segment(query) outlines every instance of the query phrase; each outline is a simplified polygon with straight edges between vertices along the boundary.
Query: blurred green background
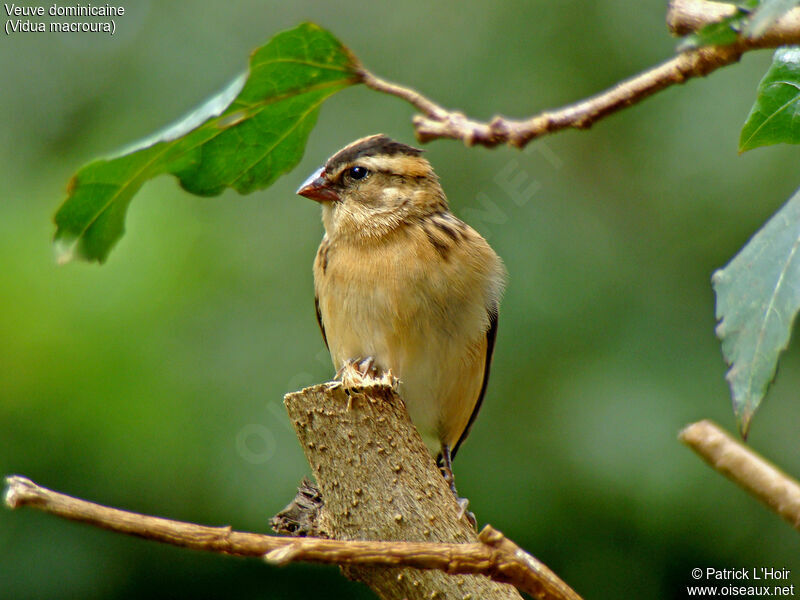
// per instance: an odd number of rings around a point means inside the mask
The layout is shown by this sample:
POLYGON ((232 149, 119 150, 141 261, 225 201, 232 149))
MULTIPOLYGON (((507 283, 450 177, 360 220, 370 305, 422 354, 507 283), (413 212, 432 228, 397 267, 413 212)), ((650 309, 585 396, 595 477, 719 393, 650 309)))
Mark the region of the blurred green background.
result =
MULTIPOLYGON (((105 265, 54 265, 51 216, 64 197, 67 180, 81 165, 162 128, 218 90, 245 67, 248 53, 277 32, 308 18, 333 31, 376 74, 417 88, 443 104, 485 119, 496 113, 521 117, 583 98, 672 55, 676 42, 666 33, 664 1, 407 3, 163 2, 127 2, 115 34, 13 34, 0 40, 0 474, 20 473, 57 490, 131 510, 247 530, 268 531, 268 519, 285 505, 308 468, 281 404, 283 394, 332 376, 313 312, 311 263, 322 232, 318 205, 293 195, 299 183, 339 147, 362 135, 381 132, 413 144, 409 105, 364 89, 346 89, 325 104, 301 165, 268 190, 243 197, 231 192, 214 199, 190 197, 168 176, 147 184, 131 205, 126 234, 105 265)), ((506 262, 511 278, 502 309, 493 376, 483 411, 455 464, 460 487, 482 523, 490 522, 549 565, 588 600, 621 597, 684 598, 692 567, 790 568, 790 582, 800 585, 798 533, 701 462, 675 439, 682 425, 707 416, 735 429, 715 326, 710 274, 726 263, 798 186, 796 147, 765 148, 737 157, 736 141, 771 53, 762 51, 710 76, 666 91, 583 132, 564 132, 525 150, 469 148, 439 140, 426 148, 456 211, 486 236, 506 262)), ((166 547, 65 522, 32 510, 0 511, 0 598, 372 598, 367 589, 345 580, 334 567, 296 565, 283 568, 166 547)), ((791 473, 799 474, 800 366, 796 342, 783 359, 780 376, 752 428, 750 444, 791 473)))

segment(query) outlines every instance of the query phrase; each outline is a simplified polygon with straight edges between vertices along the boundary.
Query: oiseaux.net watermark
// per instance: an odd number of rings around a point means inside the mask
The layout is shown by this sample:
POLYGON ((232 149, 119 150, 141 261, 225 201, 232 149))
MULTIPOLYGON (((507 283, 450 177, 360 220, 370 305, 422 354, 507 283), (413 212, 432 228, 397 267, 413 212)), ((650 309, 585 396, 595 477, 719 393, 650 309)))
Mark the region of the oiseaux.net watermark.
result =
POLYGON ((795 584, 790 582, 791 571, 785 568, 765 567, 739 568, 731 568, 697 567, 692 569, 690 575, 699 584, 686 586, 687 597, 705 598, 716 597, 765 597, 770 598, 795 596, 796 591, 795 584))

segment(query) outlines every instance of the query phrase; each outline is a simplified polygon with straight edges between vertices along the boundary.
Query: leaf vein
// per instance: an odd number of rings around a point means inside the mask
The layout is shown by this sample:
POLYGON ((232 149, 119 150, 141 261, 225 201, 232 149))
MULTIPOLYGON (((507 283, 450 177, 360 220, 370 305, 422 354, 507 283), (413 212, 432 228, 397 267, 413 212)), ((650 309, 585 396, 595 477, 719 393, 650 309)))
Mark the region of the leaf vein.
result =
POLYGON ((106 212, 121 195, 122 191, 130 187, 131 183, 139 178, 155 161, 163 156, 170 148, 168 143, 163 150, 155 155, 151 160, 146 162, 140 169, 136 171, 134 175, 121 185, 116 186, 117 190, 87 223, 83 228, 69 247, 69 252, 72 252, 80 241, 85 235, 88 230, 94 225, 102 214, 106 212))
POLYGON ((746 142, 750 142, 773 118, 777 118, 781 112, 793 103, 796 103, 800 98, 800 93, 793 98, 788 101, 781 106, 771 114, 765 117, 764 121, 760 123, 747 139, 746 142))
MULTIPOLYGON (((800 236, 796 237, 788 256, 780 272, 768 304, 765 310, 765 317, 759 330, 755 348, 753 354, 754 359, 761 353, 761 349, 766 333, 767 326, 771 313, 775 314, 779 314, 775 306, 775 302, 781 290, 786 275, 800 245, 800 236)), ((755 369, 750 369, 747 385, 748 400, 752 395, 754 379, 755 369)))

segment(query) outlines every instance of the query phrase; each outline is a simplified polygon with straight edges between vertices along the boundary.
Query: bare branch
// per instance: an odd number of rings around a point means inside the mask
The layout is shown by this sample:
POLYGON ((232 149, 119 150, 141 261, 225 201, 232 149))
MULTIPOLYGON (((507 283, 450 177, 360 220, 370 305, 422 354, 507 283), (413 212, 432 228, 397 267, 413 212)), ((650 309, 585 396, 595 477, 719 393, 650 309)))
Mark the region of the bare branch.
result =
MULTIPOLYGON (((488 122, 474 120, 457 111, 448 111, 412 89, 382 80, 363 69, 361 75, 364 84, 377 91, 400 97, 415 106, 422 114, 414 117, 413 121, 417 138, 423 143, 436 139, 445 138, 462 140, 467 146, 480 145, 491 147, 504 143, 520 149, 536 138, 565 129, 587 129, 603 118, 629 107, 670 86, 683 83, 692 78, 703 77, 720 68, 738 61, 745 51, 800 43, 800 9, 794 9, 779 20, 762 35, 756 38, 742 38, 730 46, 712 46, 686 51, 661 64, 622 82, 599 94, 582 101, 523 120, 515 120, 497 115, 488 122)), ((729 15, 736 9, 733 5, 703 0, 672 0, 667 18, 668 25, 673 33, 684 34, 729 15)))
POLYGON ((486 526, 475 543, 392 542, 374 541, 347 541, 313 538, 288 538, 236 531, 229 527, 210 527, 129 512, 85 501, 44 488, 21 476, 6 477, 5 503, 12 509, 28 506, 65 518, 120 533, 192 549, 245 557, 261 556, 274 565, 300 561, 330 564, 378 567, 413 567, 419 569, 437 569, 449 574, 484 574, 499 582, 509 583, 537 598, 580 600, 578 596, 546 567, 491 527, 486 526))
POLYGON ((445 119, 450 113, 445 109, 436 104, 411 88, 407 88, 384 80, 374 75, 362 66, 359 72, 362 82, 368 87, 377 91, 388 94, 397 96, 405 100, 411 104, 421 112, 432 119, 438 120, 445 119))
POLYGON ((704 420, 687 426, 680 434, 679 439, 691 448, 716 470, 736 483, 771 508, 800 531, 800 484, 763 458, 731 436, 710 420, 704 420))

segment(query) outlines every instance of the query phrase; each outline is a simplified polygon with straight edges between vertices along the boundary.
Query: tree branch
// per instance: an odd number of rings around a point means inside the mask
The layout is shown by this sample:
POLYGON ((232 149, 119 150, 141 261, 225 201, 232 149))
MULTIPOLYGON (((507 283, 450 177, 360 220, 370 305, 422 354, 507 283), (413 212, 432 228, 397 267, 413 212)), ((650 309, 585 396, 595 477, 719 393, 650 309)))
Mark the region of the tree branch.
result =
POLYGON ((18 475, 6 478, 5 502, 11 509, 29 506, 58 516, 124 534, 198 550, 245 557, 260 556, 275 564, 303 561, 342 565, 346 574, 371 586, 383 598, 503 598, 520 598, 512 585, 536 598, 552 600, 580 600, 579 596, 547 567, 488 525, 477 535, 465 521, 454 498, 411 422, 399 397, 388 382, 371 380, 369 384, 345 389, 341 384, 320 385, 287 396, 286 403, 325 500, 320 512, 325 530, 338 539, 280 537, 236 531, 229 527, 209 527, 110 508, 54 492, 18 475))
POLYGON ((422 569, 437 569, 450 574, 486 574, 496 581, 513 584, 536 598, 580 599, 544 566, 488 524, 479 535, 480 541, 475 543, 431 543, 364 541, 346 541, 316 538, 289 538, 235 531, 230 527, 210 527, 135 513, 107 507, 69 496, 45 488, 22 476, 8 476, 5 500, 10 509, 28 506, 71 520, 86 523, 103 529, 191 549, 244 557, 262 557, 270 563, 280 565, 301 561, 329 564, 381 567, 407 566, 422 569), (555 593, 544 588, 562 588, 565 593, 555 593), (543 578, 550 583, 541 583, 543 578))
MULTIPOLYGON (((672 35, 683 36, 698 30, 707 25, 718 22, 726 17, 732 16, 736 10, 736 6, 728 3, 699 0, 671 0, 667 16, 667 25, 672 35)), ((794 8, 783 15, 766 30, 762 35, 750 40, 758 48, 774 47, 797 43, 800 35, 800 8, 794 8)))
POLYGON ((704 420, 687 426, 679 435, 679 439, 698 454, 717 471, 732 480, 768 506, 800 531, 800 484, 763 458, 732 437, 710 420, 704 420))
MULTIPOLYGON (((800 9, 794 9, 779 20, 762 35, 755 38, 741 38, 734 44, 727 46, 710 46, 686 51, 661 64, 616 85, 600 94, 556 110, 546 111, 525 120, 515 120, 497 116, 486 122, 474 120, 457 111, 448 111, 414 90, 380 79, 362 67, 361 74, 362 82, 371 89, 399 97, 409 102, 422 113, 413 119, 417 139, 423 143, 436 139, 445 138, 462 140, 467 146, 480 145, 491 147, 504 143, 520 149, 536 138, 565 129, 587 129, 601 119, 633 105, 666 88, 693 78, 706 76, 717 69, 738 61, 745 51, 800 43, 800 9)), ((727 16, 735 9, 733 5, 703 0, 671 0, 666 22, 672 32, 682 35, 727 16)))

